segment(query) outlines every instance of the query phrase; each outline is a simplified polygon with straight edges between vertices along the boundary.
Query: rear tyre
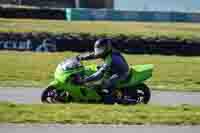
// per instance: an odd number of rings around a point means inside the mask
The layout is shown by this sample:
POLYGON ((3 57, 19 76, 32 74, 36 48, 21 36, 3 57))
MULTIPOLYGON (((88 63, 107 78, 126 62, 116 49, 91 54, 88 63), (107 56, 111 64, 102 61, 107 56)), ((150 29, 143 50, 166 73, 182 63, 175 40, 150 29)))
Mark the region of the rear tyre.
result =
POLYGON ((136 86, 137 95, 138 103, 141 103, 148 104, 149 100, 150 102, 151 95, 151 91, 149 87, 145 84, 141 84, 136 86))
POLYGON ((128 95, 128 98, 133 99, 135 99, 137 104, 138 103, 148 104, 148 101, 149 103, 151 97, 151 93, 150 89, 147 85, 143 84, 139 84, 139 85, 132 87, 134 88, 125 89, 125 90, 124 94, 126 98, 128 95))

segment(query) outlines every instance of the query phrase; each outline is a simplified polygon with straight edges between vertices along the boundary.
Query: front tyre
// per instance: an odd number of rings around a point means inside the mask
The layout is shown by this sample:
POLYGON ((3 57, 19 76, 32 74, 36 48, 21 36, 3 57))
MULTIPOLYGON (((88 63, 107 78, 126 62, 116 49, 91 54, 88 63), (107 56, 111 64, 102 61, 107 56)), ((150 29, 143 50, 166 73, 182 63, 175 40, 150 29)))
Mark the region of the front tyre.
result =
POLYGON ((57 102, 56 101, 57 93, 55 88, 51 86, 47 87, 42 93, 41 98, 41 102, 44 103, 52 104, 57 102))
POLYGON ((72 101, 72 97, 71 96, 68 92, 62 91, 59 92, 55 87, 51 86, 47 87, 42 93, 41 98, 41 102, 44 103, 52 104, 57 103, 65 103, 70 102, 72 101))

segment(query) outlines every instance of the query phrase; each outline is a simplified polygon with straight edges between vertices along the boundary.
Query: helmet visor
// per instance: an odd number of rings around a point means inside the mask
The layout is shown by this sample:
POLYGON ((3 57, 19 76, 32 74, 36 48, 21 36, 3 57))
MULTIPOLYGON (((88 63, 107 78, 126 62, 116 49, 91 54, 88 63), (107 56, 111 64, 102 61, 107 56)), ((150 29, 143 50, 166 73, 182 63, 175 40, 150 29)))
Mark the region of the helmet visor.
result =
POLYGON ((105 51, 103 48, 94 48, 94 52, 95 56, 103 56, 103 55, 105 51))

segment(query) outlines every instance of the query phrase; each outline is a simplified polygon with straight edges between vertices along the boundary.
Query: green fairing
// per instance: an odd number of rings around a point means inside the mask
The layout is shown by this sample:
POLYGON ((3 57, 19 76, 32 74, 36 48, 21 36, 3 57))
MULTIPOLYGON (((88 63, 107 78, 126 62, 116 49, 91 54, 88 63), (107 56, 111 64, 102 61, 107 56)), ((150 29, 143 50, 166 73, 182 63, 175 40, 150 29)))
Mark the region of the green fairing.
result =
POLYGON ((74 74, 84 72, 85 75, 89 75, 96 71, 96 66, 92 65, 91 66, 83 67, 79 68, 79 69, 63 71, 61 68, 57 67, 57 68, 54 75, 55 78, 54 81, 51 82, 49 86, 53 86, 54 87, 58 90, 62 91, 66 91, 70 93, 70 94, 76 102, 77 101, 85 101, 92 100, 97 101, 101 100, 101 98, 96 92, 94 89, 88 88, 83 86, 77 85, 71 82, 71 76, 74 74), (84 94, 83 92, 84 90, 84 94), (84 95, 85 94, 87 95, 84 95))
MULTIPOLYGON (((84 66, 71 70, 64 71, 59 67, 57 67, 57 68, 54 75, 55 79, 48 85, 54 87, 58 90, 61 91, 65 91, 69 93, 73 98, 74 101, 90 101, 90 100, 99 102, 102 98, 96 91, 94 88, 89 88, 83 85, 78 85, 71 82, 72 78, 71 78, 73 74, 81 73, 85 76, 88 76, 92 74, 97 71, 97 65, 93 64, 93 65, 84 66)), ((141 65, 131 66, 130 73, 129 77, 127 81, 119 82, 117 86, 118 89, 128 87, 134 89, 134 85, 135 86, 142 83, 146 80, 152 76, 153 67, 155 67, 151 64, 146 64, 148 65, 141 65)), ((109 57, 108 56, 107 61, 109 61, 109 57)))
POLYGON ((153 67, 155 67, 151 64, 148 64, 144 65, 139 65, 131 66, 130 72, 131 73, 129 74, 133 76, 129 76, 128 80, 124 82, 118 83, 119 88, 126 87, 135 86, 142 83, 146 80, 150 78, 151 76, 152 78, 153 67))

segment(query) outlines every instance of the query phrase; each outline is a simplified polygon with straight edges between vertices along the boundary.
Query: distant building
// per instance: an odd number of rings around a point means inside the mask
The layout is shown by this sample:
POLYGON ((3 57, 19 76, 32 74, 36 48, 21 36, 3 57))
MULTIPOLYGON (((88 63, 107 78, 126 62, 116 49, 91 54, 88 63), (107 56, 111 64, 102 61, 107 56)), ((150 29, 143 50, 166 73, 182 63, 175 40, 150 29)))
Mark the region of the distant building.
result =
POLYGON ((196 12, 200 11, 200 0, 114 0, 114 6, 113 4, 114 9, 123 10, 137 10, 154 11, 179 11, 196 12))
POLYGON ((180 11, 199 12, 200 10, 200 0, 0 0, 0 4, 13 4, 26 5, 43 7, 47 7, 66 8, 95 8, 99 9, 100 8, 104 8, 122 10, 144 10, 149 11, 147 10, 154 11, 180 11))
POLYGON ((74 0, 75 4, 75 7, 78 8, 113 8, 114 4, 114 0, 74 0))
POLYGON ((76 7, 85 8, 111 8, 119 10, 137 10, 154 11, 180 11, 195 12, 199 12, 200 10, 200 0, 75 0, 76 6, 76 7))

